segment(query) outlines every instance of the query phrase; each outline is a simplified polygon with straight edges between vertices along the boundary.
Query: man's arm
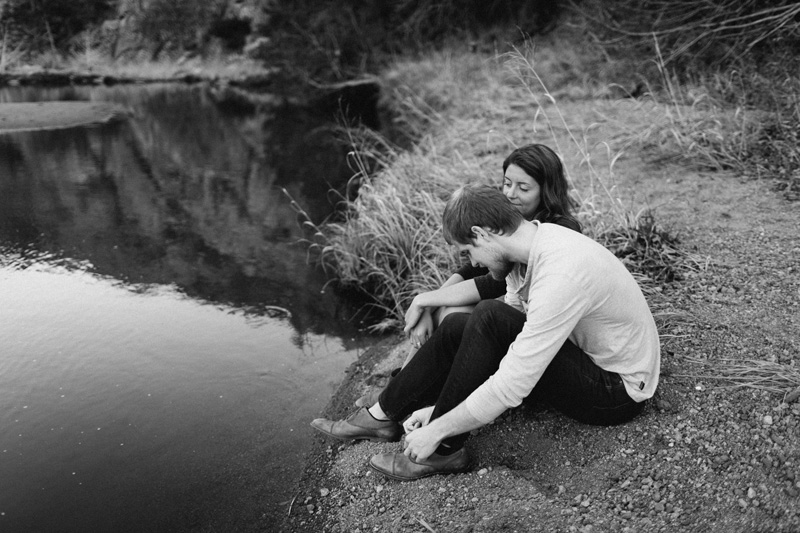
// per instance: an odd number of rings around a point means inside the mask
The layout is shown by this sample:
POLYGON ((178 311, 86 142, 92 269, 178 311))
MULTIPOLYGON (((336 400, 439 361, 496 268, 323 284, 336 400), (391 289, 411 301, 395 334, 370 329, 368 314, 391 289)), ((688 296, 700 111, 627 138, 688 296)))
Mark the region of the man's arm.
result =
POLYGON ((404 455, 416 460, 424 460, 434 453, 439 445, 445 438, 465 433, 483 426, 482 422, 470 414, 463 401, 457 407, 426 425, 414 430, 406 435, 404 455))

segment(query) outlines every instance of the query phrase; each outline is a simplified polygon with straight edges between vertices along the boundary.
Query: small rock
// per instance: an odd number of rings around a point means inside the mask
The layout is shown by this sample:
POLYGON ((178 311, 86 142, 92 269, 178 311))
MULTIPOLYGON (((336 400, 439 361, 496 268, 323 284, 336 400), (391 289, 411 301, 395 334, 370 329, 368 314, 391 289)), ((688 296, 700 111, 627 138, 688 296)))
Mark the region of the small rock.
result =
POLYGON ((307 510, 310 514, 314 512, 315 508, 315 505, 313 504, 309 504, 306 506, 307 510))
POLYGON ((483 468, 478 471, 478 475, 481 476, 485 475, 488 473, 488 469, 487 468, 483 468))
POLYGON ((748 499, 753 500, 756 496, 756 492, 751 486, 749 489, 748 487, 747 495, 748 499))
POLYGON ((659 398, 657 398, 655 404, 656 402, 656 408, 662 411, 664 411, 668 412, 672 410, 672 405, 669 401, 659 398))
POLYGON ((800 399, 800 386, 789 393, 787 395, 785 399, 785 403, 789 404, 794 402, 798 400, 799 397, 800 399))
POLYGON ((772 425, 773 423, 773 419, 771 415, 766 415, 763 417, 763 421, 764 425, 772 425))
POLYGON ((739 497, 738 503, 741 508, 744 509, 748 506, 748 504, 744 499, 740 498, 739 497))
POLYGON ((329 489, 325 488, 321 488, 320 491, 320 495, 323 497, 327 496, 329 493, 330 492, 329 489))
POLYGON ((665 509, 665 505, 661 502, 657 502, 654 507, 655 511, 660 513, 664 511, 665 509))

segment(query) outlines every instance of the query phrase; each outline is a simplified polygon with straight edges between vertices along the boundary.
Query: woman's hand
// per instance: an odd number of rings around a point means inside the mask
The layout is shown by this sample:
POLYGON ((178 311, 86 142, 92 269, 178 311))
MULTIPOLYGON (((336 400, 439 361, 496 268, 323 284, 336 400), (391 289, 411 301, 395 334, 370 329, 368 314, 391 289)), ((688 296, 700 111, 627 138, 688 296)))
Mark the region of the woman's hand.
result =
POLYGON ((409 335, 412 342, 417 349, 429 339, 434 330, 434 324, 432 314, 430 309, 426 308, 418 320, 415 326, 410 330, 409 335))
POLYGON ((425 313, 427 307, 420 305, 420 298, 418 294, 412 301, 405 314, 405 324, 404 331, 406 334, 410 334, 411 330, 416 326, 420 319, 425 313))
POLYGON ((404 429, 407 434, 419 428, 428 424, 435 406, 429 406, 413 412, 403 424, 404 429))

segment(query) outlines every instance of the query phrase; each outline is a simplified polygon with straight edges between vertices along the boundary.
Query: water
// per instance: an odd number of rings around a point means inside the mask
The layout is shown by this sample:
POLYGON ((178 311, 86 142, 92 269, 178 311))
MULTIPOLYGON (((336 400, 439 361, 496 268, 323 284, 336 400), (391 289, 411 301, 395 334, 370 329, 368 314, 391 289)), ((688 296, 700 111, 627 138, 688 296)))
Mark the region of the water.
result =
POLYGON ((263 109, 231 105, 204 87, 146 86, 136 87, 65 89, 7 89, 0 93, 0 102, 46 100, 110 100, 125 105, 133 114, 125 122, 99 127, 0 135, 0 531, 272 531, 293 496, 290 491, 312 437, 307 422, 321 411, 348 365, 371 340, 359 337, 350 306, 325 290, 325 275, 308 265, 306 248, 296 242, 305 235, 283 187, 316 224, 332 211, 329 191, 350 177, 340 149, 330 143, 324 117, 289 108, 263 109))

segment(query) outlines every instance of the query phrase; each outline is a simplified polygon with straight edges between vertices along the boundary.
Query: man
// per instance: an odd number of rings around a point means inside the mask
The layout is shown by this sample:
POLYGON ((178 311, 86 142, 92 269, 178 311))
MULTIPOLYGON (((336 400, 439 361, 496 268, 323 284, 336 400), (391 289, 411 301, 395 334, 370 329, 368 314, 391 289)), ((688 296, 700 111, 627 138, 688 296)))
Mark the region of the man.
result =
MULTIPOLYGON (((444 238, 475 265, 487 266, 496 278, 507 277, 506 303, 488 299, 477 304, 472 314, 458 313, 450 314, 406 366, 389 383, 375 404, 339 421, 316 419, 311 426, 338 439, 398 440, 401 420, 406 433, 404 452, 375 455, 369 463, 373 469, 397 480, 412 480, 431 475, 468 471, 471 463, 464 445, 470 431, 487 424, 507 409, 517 406, 527 397, 545 400, 563 413, 584 423, 610 425, 626 422, 642 411, 643 403, 654 394, 659 378, 660 348, 655 324, 642 292, 629 272, 610 251, 586 236, 554 224, 525 221, 498 190, 484 186, 465 186, 454 193, 444 209, 443 226, 444 238)), ((427 307, 475 303, 471 296, 446 288, 417 296, 406 316, 408 324, 427 307)))

